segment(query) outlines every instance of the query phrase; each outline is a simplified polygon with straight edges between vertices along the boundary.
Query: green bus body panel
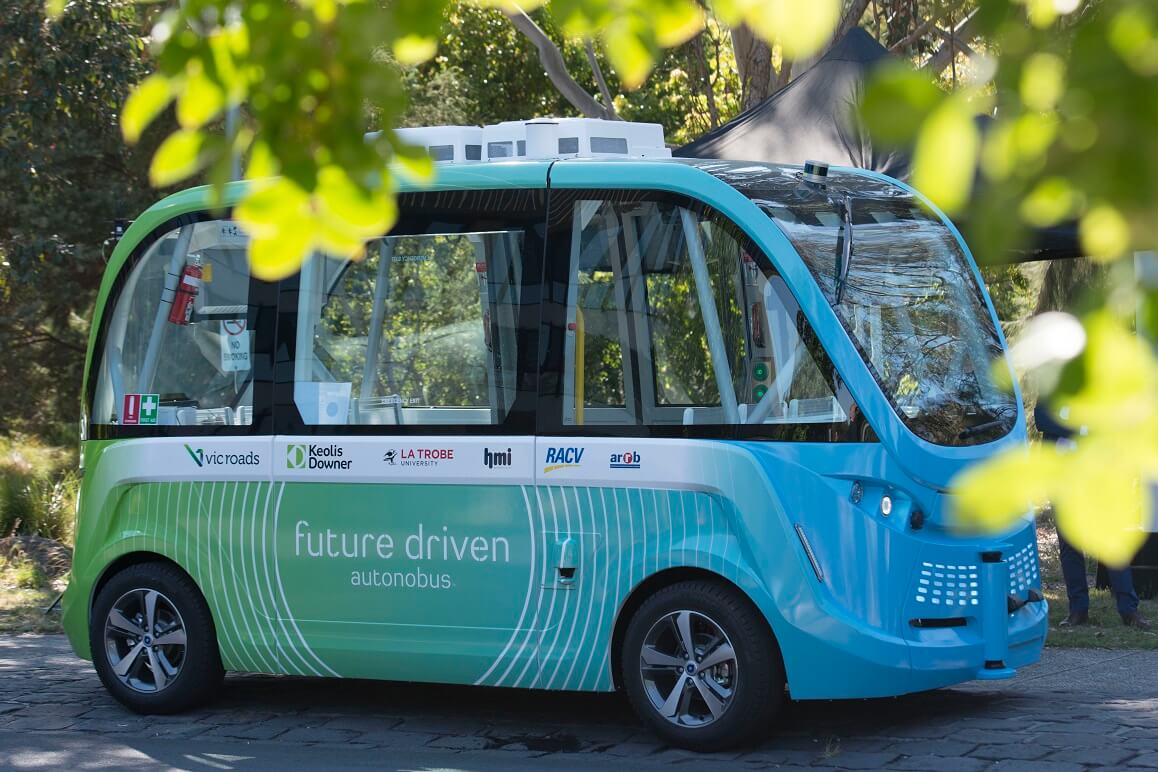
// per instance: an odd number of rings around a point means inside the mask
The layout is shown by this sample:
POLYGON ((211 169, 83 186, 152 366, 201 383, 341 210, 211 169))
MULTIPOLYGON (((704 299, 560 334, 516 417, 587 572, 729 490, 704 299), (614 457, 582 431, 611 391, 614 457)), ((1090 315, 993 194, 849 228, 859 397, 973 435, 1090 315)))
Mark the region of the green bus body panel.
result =
MULTIPOLYGON (((156 553, 187 571, 206 597, 215 623, 222 659, 226 670, 576 690, 612 690, 611 641, 618 612, 633 589, 650 576, 669 568, 693 567, 711 571, 749 589, 757 585, 741 547, 734 503, 717 493, 687 490, 562 486, 190 481, 117 484, 98 502, 100 483, 85 487, 82 528, 65 606, 65 628, 77 652, 88 652, 89 611, 94 584, 117 558, 134 553, 156 553), (567 537, 575 543, 577 563, 574 583, 561 582, 557 571, 560 543, 567 537)), ((103 443, 89 442, 90 467, 99 467, 103 443)))

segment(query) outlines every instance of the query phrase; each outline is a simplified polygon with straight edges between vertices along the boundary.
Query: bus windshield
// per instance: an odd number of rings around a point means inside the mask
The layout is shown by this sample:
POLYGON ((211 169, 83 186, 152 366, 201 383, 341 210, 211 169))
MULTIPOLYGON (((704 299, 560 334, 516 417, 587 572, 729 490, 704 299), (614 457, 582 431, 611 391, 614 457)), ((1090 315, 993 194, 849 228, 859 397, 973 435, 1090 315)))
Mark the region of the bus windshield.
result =
POLYGON ((1000 339, 969 261, 951 230, 912 194, 885 181, 854 174, 832 173, 824 187, 803 182, 797 171, 754 164, 721 164, 705 168, 751 198, 782 230, 799 253, 902 421, 920 438, 942 445, 974 445, 999 439, 1013 428, 1018 413, 1014 395, 995 384, 990 370, 1003 355, 1000 339))

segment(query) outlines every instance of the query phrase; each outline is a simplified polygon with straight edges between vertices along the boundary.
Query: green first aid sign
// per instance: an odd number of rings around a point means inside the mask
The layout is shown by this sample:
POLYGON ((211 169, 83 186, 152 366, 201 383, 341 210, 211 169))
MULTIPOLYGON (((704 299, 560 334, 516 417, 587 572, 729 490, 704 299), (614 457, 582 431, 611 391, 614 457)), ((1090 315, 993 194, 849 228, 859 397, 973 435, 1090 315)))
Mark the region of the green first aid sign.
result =
POLYGON ((122 416, 122 425, 157 425, 160 399, 158 394, 126 394, 124 398, 122 416))

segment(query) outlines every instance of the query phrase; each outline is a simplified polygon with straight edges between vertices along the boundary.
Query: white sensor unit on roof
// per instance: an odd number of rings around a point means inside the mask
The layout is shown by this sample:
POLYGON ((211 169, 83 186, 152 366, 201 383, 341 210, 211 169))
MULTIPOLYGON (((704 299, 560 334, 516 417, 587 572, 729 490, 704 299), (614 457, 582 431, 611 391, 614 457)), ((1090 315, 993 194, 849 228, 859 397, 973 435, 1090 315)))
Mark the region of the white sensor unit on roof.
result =
POLYGON ((434 161, 456 163, 468 161, 483 161, 482 146, 483 129, 476 126, 439 126, 396 129, 396 134, 405 142, 424 146, 434 161))
POLYGON ((425 146, 435 161, 457 163, 482 160, 495 161, 518 159, 590 158, 671 158, 671 151, 665 146, 662 125, 584 118, 548 118, 522 121, 509 121, 483 127, 463 127, 457 126, 398 129, 397 133, 404 141, 425 146))

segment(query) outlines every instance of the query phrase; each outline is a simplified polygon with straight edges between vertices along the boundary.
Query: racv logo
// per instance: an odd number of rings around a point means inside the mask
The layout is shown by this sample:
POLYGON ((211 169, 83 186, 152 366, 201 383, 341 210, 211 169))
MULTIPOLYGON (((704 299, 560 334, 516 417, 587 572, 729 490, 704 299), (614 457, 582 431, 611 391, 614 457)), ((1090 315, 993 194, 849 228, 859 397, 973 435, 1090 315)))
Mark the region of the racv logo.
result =
POLYGON ((549 473, 560 469, 580 467, 585 448, 573 447, 548 447, 546 451, 544 473, 549 473))

